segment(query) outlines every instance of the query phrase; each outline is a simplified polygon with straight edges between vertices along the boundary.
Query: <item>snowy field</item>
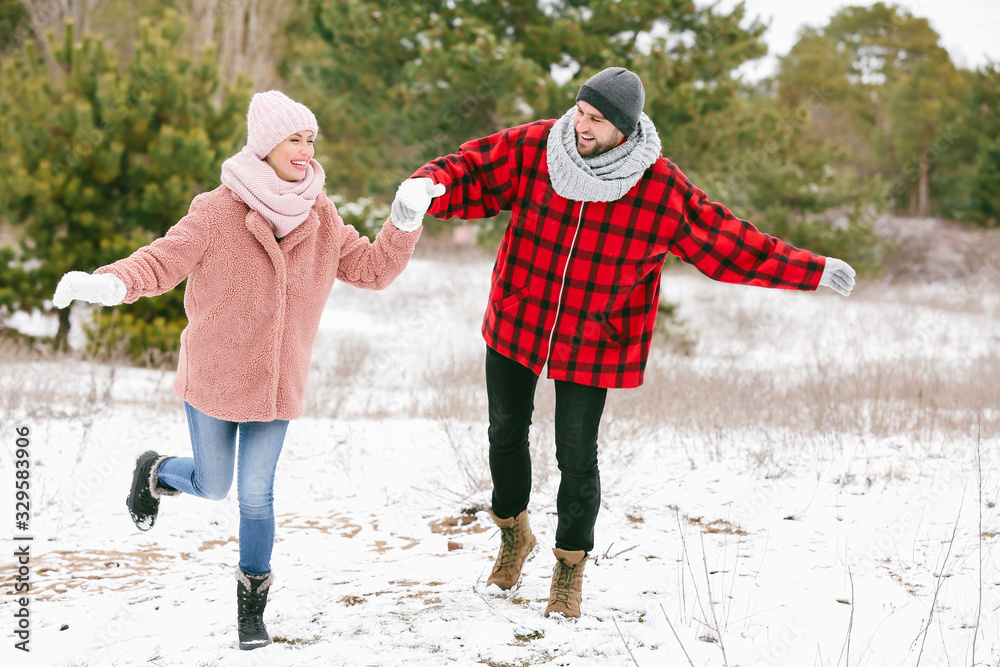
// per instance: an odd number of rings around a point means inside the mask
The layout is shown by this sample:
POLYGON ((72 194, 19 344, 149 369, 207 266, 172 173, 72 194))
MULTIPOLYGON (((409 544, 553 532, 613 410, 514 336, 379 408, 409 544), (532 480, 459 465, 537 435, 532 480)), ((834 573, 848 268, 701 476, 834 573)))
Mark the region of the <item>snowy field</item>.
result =
POLYGON ((664 273, 663 297, 678 304, 690 351, 658 337, 643 388, 610 392, 600 440, 604 496, 593 557, 585 572, 583 618, 573 621, 542 618, 552 567, 556 492, 551 381, 540 382, 532 438, 535 483, 529 515, 540 545, 513 594, 493 597, 483 589, 500 539, 485 510, 489 499, 481 321, 493 258, 422 249, 406 271, 385 293, 368 293, 338 283, 327 307, 315 351, 305 416, 291 425, 278 468, 275 495, 278 529, 272 564, 276 579, 264 617, 275 643, 255 652, 236 650, 234 568, 238 560, 235 488, 223 502, 166 497, 156 527, 148 534, 135 531, 124 506, 135 455, 149 448, 184 456, 191 452, 181 404, 169 388, 174 373, 41 358, 28 361, 2 349, 0 485, 9 514, 1 521, 2 665, 89 666, 371 665, 849 667, 999 665, 1000 661, 1000 572, 998 568, 1000 275, 991 264, 970 268, 960 278, 928 284, 863 281, 848 300, 828 291, 804 294, 716 284, 683 266, 664 273), (14 650, 14 428, 30 427, 32 469, 31 654, 14 650))

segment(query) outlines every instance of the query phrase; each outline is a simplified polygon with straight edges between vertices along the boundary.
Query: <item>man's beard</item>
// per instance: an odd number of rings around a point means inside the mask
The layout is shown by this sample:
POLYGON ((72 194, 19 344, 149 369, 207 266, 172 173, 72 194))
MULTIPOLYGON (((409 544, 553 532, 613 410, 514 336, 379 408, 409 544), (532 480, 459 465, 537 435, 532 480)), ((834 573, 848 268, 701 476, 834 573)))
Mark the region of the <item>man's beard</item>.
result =
POLYGON ((576 130, 576 144, 578 152, 582 157, 594 157, 615 148, 620 142, 616 142, 612 139, 606 143, 602 143, 595 138, 594 142, 585 148, 580 141, 580 133, 576 130))

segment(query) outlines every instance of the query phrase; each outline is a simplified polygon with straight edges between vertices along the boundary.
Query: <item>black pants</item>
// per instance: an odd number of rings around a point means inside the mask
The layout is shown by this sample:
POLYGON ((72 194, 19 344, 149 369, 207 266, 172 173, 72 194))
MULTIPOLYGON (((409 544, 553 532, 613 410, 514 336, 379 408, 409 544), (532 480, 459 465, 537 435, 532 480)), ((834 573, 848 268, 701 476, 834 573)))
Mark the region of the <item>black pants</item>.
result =
MULTIPOLYGON (((556 533, 556 547, 565 550, 590 552, 594 545, 594 530, 601 497, 597 452, 598 431, 608 389, 587 386, 565 381, 555 381, 556 398, 555 421, 556 458, 561 476, 557 499, 558 523, 556 533)), ((494 489, 492 497, 493 512, 502 519, 515 516, 528 507, 532 479, 528 436, 534 404, 533 400, 538 377, 529 369, 487 347, 486 374, 489 408, 489 458, 494 489)))

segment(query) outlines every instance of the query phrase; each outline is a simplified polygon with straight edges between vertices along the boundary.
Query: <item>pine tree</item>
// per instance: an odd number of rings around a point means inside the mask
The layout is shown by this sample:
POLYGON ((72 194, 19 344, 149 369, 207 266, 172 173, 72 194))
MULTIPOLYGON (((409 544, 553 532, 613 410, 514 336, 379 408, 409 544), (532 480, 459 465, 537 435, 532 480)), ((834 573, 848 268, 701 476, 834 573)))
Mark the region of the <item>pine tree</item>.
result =
POLYGON ((0 57, 19 46, 31 33, 27 14, 23 4, 20 0, 0 0, 0 57))
MULTIPOLYGON (((12 286, 0 292, 0 304, 10 310, 47 309, 58 279, 69 270, 89 271, 120 258, 161 235, 185 213, 193 196, 218 186, 221 161, 238 150, 244 130, 244 115, 250 92, 247 81, 223 91, 219 107, 210 102, 219 85, 215 54, 208 50, 194 59, 176 47, 187 25, 171 11, 160 22, 142 21, 130 60, 121 68, 114 53, 99 36, 87 35, 77 42, 73 21, 66 21, 61 41, 51 32, 46 37, 57 67, 52 72, 40 56, 36 41, 2 61, 0 76, 0 212, 19 235, 19 245, 0 258, 1 284, 12 286)), ((138 340, 176 345, 177 334, 184 325, 181 293, 177 290, 165 296, 118 309, 117 317, 131 323, 131 334, 138 340)), ((68 309, 60 311, 59 340, 64 340, 69 328, 68 309)))
POLYGON ((783 61, 778 76, 779 97, 788 108, 810 107, 818 125, 816 135, 842 137, 849 163, 863 181, 879 176, 885 184, 882 193, 876 197, 880 209, 908 206, 914 214, 929 215, 931 200, 943 200, 947 193, 944 185, 934 188, 933 171, 939 169, 956 170, 966 158, 967 143, 959 142, 954 128, 962 123, 960 100, 967 94, 967 84, 939 43, 939 36, 924 18, 915 16, 898 6, 879 2, 869 7, 848 6, 837 12, 823 29, 806 29, 783 61))
POLYGON ((699 129, 707 116, 721 117, 742 88, 730 73, 743 63, 764 53, 762 24, 741 28, 742 7, 728 14, 695 7, 687 0, 575 0, 482 2, 437 0, 375 2, 364 0, 311 0, 293 23, 295 34, 313 34, 321 41, 297 40, 287 55, 283 72, 320 115, 321 130, 332 128, 318 143, 331 184, 349 195, 389 195, 398 183, 428 159, 453 151, 464 141, 535 119, 557 117, 571 107, 580 84, 599 70, 616 64, 637 72, 646 84, 647 110, 659 126, 666 152, 697 167, 709 140, 699 129), (551 73, 555 64, 574 72, 567 81, 557 82, 551 73))
POLYGON ((975 139, 977 147, 975 157, 965 178, 964 189, 969 192, 966 218, 990 226, 1000 225, 1000 63, 991 63, 982 67, 972 75, 973 96, 970 105, 970 121, 968 125, 969 134, 975 139))

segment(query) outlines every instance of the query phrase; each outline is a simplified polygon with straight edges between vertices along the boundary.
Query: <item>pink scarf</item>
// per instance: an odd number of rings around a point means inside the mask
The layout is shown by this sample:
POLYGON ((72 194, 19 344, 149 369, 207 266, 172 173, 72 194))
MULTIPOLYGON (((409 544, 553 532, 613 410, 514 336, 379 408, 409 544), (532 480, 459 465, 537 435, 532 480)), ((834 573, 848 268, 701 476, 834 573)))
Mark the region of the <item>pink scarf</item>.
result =
POLYGON ((245 146, 241 152, 226 160, 222 167, 222 183, 240 197, 249 207, 262 215, 269 223, 277 237, 282 238, 292 231, 307 218, 314 203, 325 183, 325 173, 319 163, 314 160, 308 162, 304 178, 300 181, 290 182, 282 180, 266 162, 255 157, 245 146))

